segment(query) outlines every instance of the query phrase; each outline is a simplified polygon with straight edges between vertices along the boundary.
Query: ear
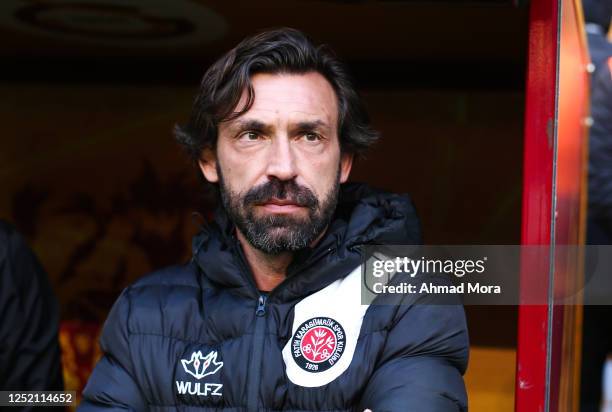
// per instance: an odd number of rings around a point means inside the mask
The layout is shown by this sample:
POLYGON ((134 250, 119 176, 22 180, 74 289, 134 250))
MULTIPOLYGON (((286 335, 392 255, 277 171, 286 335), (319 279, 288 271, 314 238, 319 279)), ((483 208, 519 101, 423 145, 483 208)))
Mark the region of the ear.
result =
POLYGON ((212 183, 217 183, 219 179, 216 166, 216 156, 212 148, 207 147, 203 149, 202 153, 198 162, 200 168, 206 180, 212 183))
POLYGON ((354 155, 351 153, 342 153, 340 161, 340 183, 345 183, 349 176, 352 166, 354 155))

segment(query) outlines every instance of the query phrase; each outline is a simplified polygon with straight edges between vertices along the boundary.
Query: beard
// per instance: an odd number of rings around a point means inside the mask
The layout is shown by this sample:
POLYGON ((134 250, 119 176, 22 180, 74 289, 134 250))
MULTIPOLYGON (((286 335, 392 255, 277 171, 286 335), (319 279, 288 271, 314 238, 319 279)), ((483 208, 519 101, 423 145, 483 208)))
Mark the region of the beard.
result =
POLYGON ((245 194, 239 194, 231 190, 224 179, 218 163, 217 170, 219 178, 221 200, 224 208, 230 219, 251 245, 257 249, 269 255, 277 255, 283 252, 294 252, 308 247, 326 228, 331 220, 337 206, 340 184, 340 169, 339 165, 334 183, 326 195, 320 201, 310 189, 299 185, 293 180, 281 180, 274 178, 265 183, 250 189, 245 194), (255 213, 256 205, 265 203, 273 198, 290 201, 307 209, 308 213, 306 217, 287 214, 278 214, 272 213, 261 215, 255 213))

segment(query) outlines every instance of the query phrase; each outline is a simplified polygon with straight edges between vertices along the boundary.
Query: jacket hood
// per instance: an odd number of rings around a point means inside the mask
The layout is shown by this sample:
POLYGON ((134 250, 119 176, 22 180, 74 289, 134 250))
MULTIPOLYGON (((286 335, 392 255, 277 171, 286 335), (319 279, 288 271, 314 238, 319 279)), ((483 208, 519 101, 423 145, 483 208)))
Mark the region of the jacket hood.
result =
MULTIPOLYGON (((395 194, 376 189, 362 183, 346 183, 341 186, 337 208, 325 233, 319 242, 312 248, 306 248, 296 253, 292 262, 287 269, 287 279, 271 292, 270 297, 282 301, 303 297, 345 276, 357 267, 362 261, 361 245, 372 244, 421 244, 420 226, 410 197, 406 194, 395 194)), ((239 242, 235 234, 235 227, 220 205, 215 212, 213 220, 193 238, 193 261, 199 266, 205 281, 215 287, 234 289, 237 294, 255 297, 259 295, 239 242)))

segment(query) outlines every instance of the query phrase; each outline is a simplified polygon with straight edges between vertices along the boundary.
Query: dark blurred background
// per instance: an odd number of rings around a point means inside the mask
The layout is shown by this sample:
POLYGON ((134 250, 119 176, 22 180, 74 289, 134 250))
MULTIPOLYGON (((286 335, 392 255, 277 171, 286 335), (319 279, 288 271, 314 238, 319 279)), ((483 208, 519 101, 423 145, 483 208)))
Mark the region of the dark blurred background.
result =
MULTIPOLYGON (((174 123, 186 121, 198 82, 208 65, 246 36, 266 28, 288 26, 303 30, 318 43, 327 43, 346 61, 368 106, 375 126, 384 138, 365 160, 357 163, 351 179, 412 195, 423 224, 427 244, 519 244, 520 238, 524 89, 526 64, 528 7, 511 1, 302 1, 214 2, 199 0, 4 0, 0 3, 1 69, 0 217, 12 221, 28 240, 48 272, 61 305, 63 323, 61 335, 67 386, 78 388, 86 378, 97 354, 96 333, 121 289, 150 270, 189 259, 189 240, 199 227, 193 211, 205 215, 210 211, 195 171, 171 136, 174 123)), ((471 307, 467 308, 472 346, 508 352, 505 362, 494 357, 503 380, 502 403, 490 403, 490 410, 511 410, 514 380, 514 349, 516 345, 516 307, 471 307)), ((472 391, 495 391, 485 385, 488 371, 483 365, 483 381, 467 377, 472 391)))

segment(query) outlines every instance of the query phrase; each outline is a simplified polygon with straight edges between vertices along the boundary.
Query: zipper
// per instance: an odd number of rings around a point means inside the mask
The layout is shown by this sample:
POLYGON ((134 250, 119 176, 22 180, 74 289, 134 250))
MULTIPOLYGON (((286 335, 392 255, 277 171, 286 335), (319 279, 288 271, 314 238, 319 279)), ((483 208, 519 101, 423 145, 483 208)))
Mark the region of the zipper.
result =
POLYGON ((260 295, 258 299, 257 306, 255 313, 255 327, 253 341, 253 352, 249 366, 249 370, 247 386, 247 407, 248 411, 257 412, 259 409, 258 401, 259 401, 259 380, 262 363, 263 352, 265 340, 266 308, 267 299, 266 295, 260 295))
MULTIPOLYGON (((249 373, 247 379, 247 411, 252 412, 258 412, 259 408, 259 380, 263 357, 263 351, 265 342, 266 308, 267 301, 279 290, 292 280, 287 276, 276 288, 267 295, 259 294, 255 314, 255 320, 253 340, 253 352, 252 357, 249 363, 249 373)), ((252 287, 259 292, 255 283, 253 275, 239 246, 237 247, 236 253, 239 261, 252 287)), ((300 267, 295 270, 294 274, 312 265, 314 261, 306 261, 300 267)), ((325 251, 317 260, 334 251, 334 248, 328 247, 325 251)), ((239 242, 235 238, 236 244, 239 242)))
POLYGON ((255 312, 255 321, 253 339, 253 349, 252 356, 249 362, 247 378, 247 411, 257 412, 259 408, 259 380, 262 361, 265 332, 267 296, 260 294, 257 288, 253 274, 248 264, 235 235, 232 236, 234 248, 233 251, 245 275, 253 290, 258 293, 257 305, 255 312))
POLYGON ((258 301, 258 305, 256 311, 256 316, 260 317, 265 315, 265 311, 266 297, 265 295, 260 295, 258 301))

